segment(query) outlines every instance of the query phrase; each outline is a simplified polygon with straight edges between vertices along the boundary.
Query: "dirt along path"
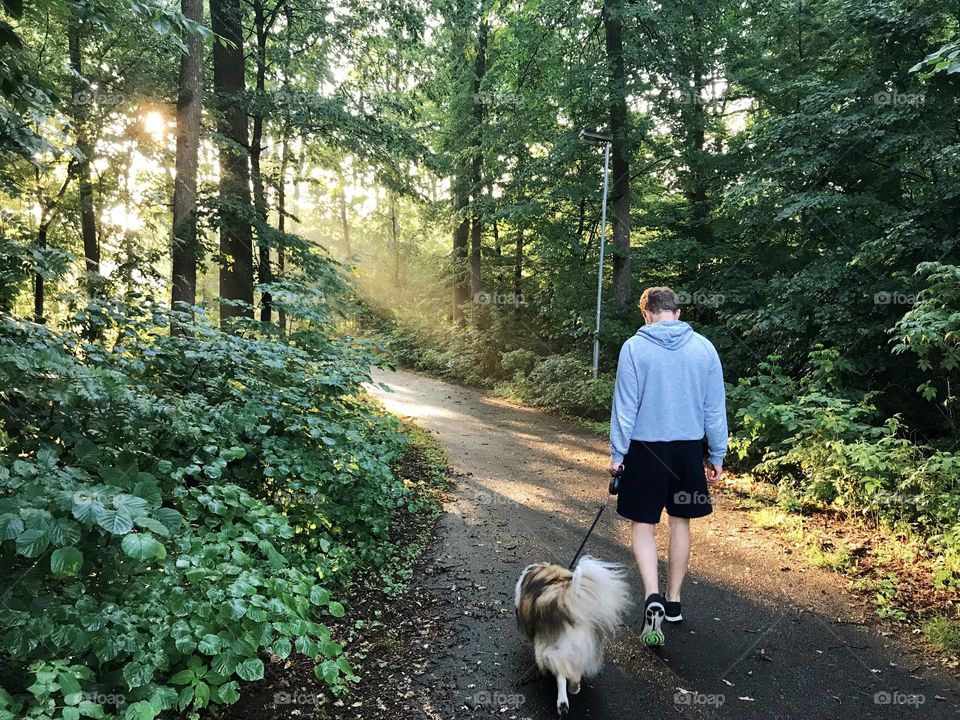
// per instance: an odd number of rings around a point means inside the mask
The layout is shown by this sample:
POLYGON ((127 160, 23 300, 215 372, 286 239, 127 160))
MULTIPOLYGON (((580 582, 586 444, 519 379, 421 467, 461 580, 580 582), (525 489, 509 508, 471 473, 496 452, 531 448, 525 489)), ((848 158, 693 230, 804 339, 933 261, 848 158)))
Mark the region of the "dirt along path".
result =
MULTIPOLYGON (((755 527, 744 512, 725 506, 720 497, 710 518, 695 522, 693 554, 683 596, 685 622, 678 627, 666 627, 666 646, 655 653, 639 641, 641 614, 637 608, 608 648, 606 669, 571 700, 570 718, 803 718, 960 718, 960 698, 956 684, 881 626, 868 606, 845 591, 843 580, 827 571, 807 566, 776 538, 755 527)), ((416 592, 435 595, 446 636, 425 651, 423 666, 415 670, 422 716, 447 719, 493 715, 503 718, 547 718, 555 716, 555 683, 536 676, 524 682, 533 654, 516 627, 512 602, 513 586, 523 566, 540 560, 568 564, 600 504, 609 503, 585 551, 591 555, 628 564, 639 603, 642 589, 630 554, 628 522, 619 517, 605 487, 606 443, 577 424, 417 374, 377 371, 373 378, 391 389, 372 388, 385 407, 435 433, 447 452, 457 481, 439 524, 436 540, 414 583, 416 592)))

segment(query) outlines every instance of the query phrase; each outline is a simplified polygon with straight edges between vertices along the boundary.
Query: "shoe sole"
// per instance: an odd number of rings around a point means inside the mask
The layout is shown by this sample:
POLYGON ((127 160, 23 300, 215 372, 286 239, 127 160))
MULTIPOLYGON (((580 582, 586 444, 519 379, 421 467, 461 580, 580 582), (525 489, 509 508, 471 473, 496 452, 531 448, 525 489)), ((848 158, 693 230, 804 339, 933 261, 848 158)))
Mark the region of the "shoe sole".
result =
POLYGON ((664 635, 660 627, 665 615, 665 611, 663 605, 657 601, 649 604, 645 611, 645 620, 641 635, 641 639, 645 645, 653 647, 664 645, 664 635))
POLYGON ((665 616, 664 620, 669 623, 678 624, 683 621, 683 615, 678 615, 676 616, 665 616))

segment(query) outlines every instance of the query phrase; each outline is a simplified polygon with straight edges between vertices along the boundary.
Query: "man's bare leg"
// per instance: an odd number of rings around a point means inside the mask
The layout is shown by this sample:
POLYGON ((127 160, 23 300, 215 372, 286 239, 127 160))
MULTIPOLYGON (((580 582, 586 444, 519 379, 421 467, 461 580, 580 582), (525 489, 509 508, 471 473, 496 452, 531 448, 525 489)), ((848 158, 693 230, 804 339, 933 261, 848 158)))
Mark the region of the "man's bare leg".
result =
POLYGON ((644 588, 644 598, 648 597, 652 594, 659 594, 658 567, 658 559, 654 524, 643 523, 632 521, 632 548, 644 588))
POLYGON ((670 602, 679 602, 682 584, 687 570, 690 550, 690 523, 689 518, 671 517, 669 521, 669 549, 668 580, 666 600, 670 602))

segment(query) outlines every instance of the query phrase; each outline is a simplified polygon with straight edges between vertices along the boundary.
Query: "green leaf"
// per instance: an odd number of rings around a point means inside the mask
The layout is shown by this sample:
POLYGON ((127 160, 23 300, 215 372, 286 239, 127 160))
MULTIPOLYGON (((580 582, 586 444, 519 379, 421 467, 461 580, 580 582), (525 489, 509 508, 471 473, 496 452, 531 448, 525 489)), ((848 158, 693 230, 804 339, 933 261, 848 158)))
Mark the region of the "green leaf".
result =
POLYGON ((309 599, 310 603, 316 605, 321 605, 329 603, 330 599, 330 592, 319 586, 313 586, 311 589, 309 599))
POLYGON ((80 711, 78 707, 68 706, 63 708, 61 712, 61 716, 63 720, 79 720, 80 716, 80 711))
POLYGON ((178 697, 177 708, 182 711, 187 708, 193 700, 194 690, 192 685, 186 685, 181 691, 178 697))
POLYGON ((130 662, 125 665, 123 669, 123 676, 128 685, 129 689, 132 689, 146 685, 152 680, 153 674, 153 669, 151 666, 142 664, 137 662, 130 662))
POLYGON ((334 658, 342 653, 343 649, 342 645, 331 640, 326 640, 321 645, 321 653, 327 658, 334 658))
POLYGON ((275 655, 282 660, 287 658, 292 651, 291 643, 288 638, 282 637, 274 641, 272 648, 274 655, 275 655))
POLYGON ((67 577, 75 575, 79 572, 83 564, 83 556, 80 550, 72 546, 57 549, 51 554, 50 567, 53 574, 58 577, 67 577))
POLYGON ((159 714, 154 706, 148 701, 138 701, 128 706, 124 714, 124 720, 153 720, 159 714))
MULTIPOLYGON (((76 677, 70 671, 61 671, 58 676, 58 681, 62 693, 63 693, 65 705, 72 706, 78 705, 82 698, 82 689, 76 677)), ((79 710, 76 715, 79 717, 79 710)))
POLYGON ((263 678, 264 674, 264 667, 262 661, 258 658, 252 658, 239 663, 236 668, 236 672, 239 677, 244 680, 249 681, 259 680, 263 678))
POLYGON ((165 507, 161 507, 154 512, 154 516, 172 533, 179 531, 183 525, 183 517, 177 510, 165 507))
POLYGON ((201 653, 208 655, 215 655, 220 651, 221 643, 220 638, 214 634, 207 634, 198 642, 198 648, 201 653))
POLYGON ((227 676, 231 675, 235 670, 238 663, 238 656, 234 653, 230 651, 219 653, 211 662, 211 668, 216 672, 222 675, 227 676))
POLYGON ((345 610, 342 604, 336 601, 331 601, 328 606, 328 610, 332 616, 339 618, 344 617, 345 613, 345 610))
POLYGON ((86 700, 82 700, 79 705, 78 709, 81 716, 92 718, 95 720, 104 720, 105 714, 102 706, 91 701, 86 700))
POLYGON ((340 674, 340 669, 334 661, 330 660, 325 660, 315 667, 315 673, 316 677, 324 680, 329 685, 333 685, 340 674))
POLYGON ((103 510, 102 504, 92 496, 82 492, 75 492, 72 497, 72 516, 82 523, 89 525, 97 521, 98 517, 102 514, 103 510))
POLYGON ((168 537, 170 533, 169 529, 161 522, 152 518, 145 516, 139 516, 134 519, 135 524, 140 527, 163 537, 168 537))
POLYGON ((174 685, 180 685, 191 684, 196 676, 192 669, 184 669, 173 675, 169 680, 170 683, 174 685))
POLYGON ((81 535, 80 528, 75 522, 66 518, 59 518, 51 524, 48 530, 48 534, 53 543, 59 546, 69 545, 74 544, 79 541, 81 535))
POLYGON ((49 544, 49 539, 46 532, 40 529, 34 529, 22 532, 16 539, 17 550, 18 554, 31 558, 39 556, 45 551, 49 544))
POLYGON ((17 538, 23 532, 25 528, 23 521, 19 516, 12 513, 4 513, 0 515, 0 540, 8 540, 17 538))
POLYGON ((117 535, 124 535, 130 532, 133 527, 133 522, 132 517, 120 511, 108 510, 103 510, 97 519, 98 525, 112 534, 117 535))
POLYGON ((166 551, 163 545, 151 535, 140 533, 132 533, 124 536, 121 546, 124 552, 131 557, 140 561, 145 562, 156 560, 163 560, 166 556, 166 551))
POLYGON ((208 703, 210 698, 210 688, 207 683, 200 681, 194 687, 194 700, 196 707, 201 708, 205 707, 208 703))
POLYGON ((225 704, 232 704, 238 701, 240 696, 239 691, 239 684, 235 681, 229 681, 218 688, 217 693, 221 701, 225 704))
POLYGON ((147 501, 134 495, 121 493, 115 496, 112 501, 113 506, 118 512, 122 512, 131 518, 146 515, 148 510, 148 505, 147 501))

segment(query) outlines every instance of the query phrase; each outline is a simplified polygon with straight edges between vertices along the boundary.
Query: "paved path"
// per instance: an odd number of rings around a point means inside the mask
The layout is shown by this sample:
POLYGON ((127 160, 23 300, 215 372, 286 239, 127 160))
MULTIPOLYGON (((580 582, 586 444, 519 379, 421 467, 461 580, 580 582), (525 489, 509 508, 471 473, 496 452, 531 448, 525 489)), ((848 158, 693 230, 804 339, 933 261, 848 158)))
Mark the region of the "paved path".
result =
MULTIPOLYGON (((656 654, 639 643, 640 612, 635 612, 609 647, 605 671, 571 699, 571 718, 716 718, 756 719, 960 718, 960 699, 955 682, 911 653, 879 625, 866 604, 845 592, 843 580, 826 571, 807 567, 773 536, 756 528, 743 512, 721 506, 710 517, 694 524, 694 549, 683 597, 685 621, 679 628, 667 627, 667 645, 656 654)), ((445 448, 457 481, 439 525, 437 539, 419 583, 439 597, 448 639, 431 653, 420 679, 426 716, 446 719, 455 717, 548 718, 555 716, 555 684, 538 678, 522 683, 533 656, 515 624, 511 595, 517 576, 527 563, 547 560, 567 565, 600 504, 607 502, 604 441, 571 422, 417 374, 376 371, 374 378, 392 389, 374 388, 373 393, 391 410, 433 432, 445 448)), ((611 500, 586 551, 607 560, 631 564, 628 523, 617 516, 611 500)), ((638 576, 632 573, 638 599, 641 593, 638 576)))

